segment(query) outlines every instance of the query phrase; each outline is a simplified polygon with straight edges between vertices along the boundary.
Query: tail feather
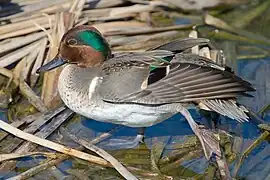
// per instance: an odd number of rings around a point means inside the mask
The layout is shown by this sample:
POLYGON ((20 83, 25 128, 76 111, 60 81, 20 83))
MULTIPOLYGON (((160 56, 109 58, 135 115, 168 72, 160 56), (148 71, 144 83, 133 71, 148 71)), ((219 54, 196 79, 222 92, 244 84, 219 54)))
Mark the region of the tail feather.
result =
POLYGON ((237 104, 235 100, 231 99, 225 100, 218 99, 215 99, 211 100, 203 100, 199 102, 204 105, 200 107, 206 110, 211 110, 216 112, 224 116, 226 116, 232 119, 234 119, 240 122, 248 121, 249 118, 247 114, 245 113, 248 113, 248 110, 243 106, 237 104))

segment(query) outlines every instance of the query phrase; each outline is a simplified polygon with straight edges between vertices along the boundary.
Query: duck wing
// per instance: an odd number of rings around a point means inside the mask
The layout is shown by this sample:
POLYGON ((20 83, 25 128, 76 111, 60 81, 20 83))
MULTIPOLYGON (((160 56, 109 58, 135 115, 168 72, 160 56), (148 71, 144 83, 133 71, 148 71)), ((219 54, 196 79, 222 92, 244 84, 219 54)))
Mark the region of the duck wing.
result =
POLYGON ((147 82, 150 72, 150 65, 153 63, 148 60, 140 60, 141 65, 137 64, 138 60, 134 59, 123 58, 122 61, 127 62, 137 62, 130 67, 123 68, 119 71, 114 70, 110 72, 108 76, 104 77, 103 82, 101 85, 101 96, 106 101, 121 103, 135 103, 151 105, 156 105, 170 103, 184 103, 205 100, 216 99, 233 98, 240 95, 247 95, 246 92, 254 90, 249 83, 229 72, 224 70, 224 68, 212 62, 207 58, 191 54, 176 54, 169 64, 160 64, 157 69, 166 67, 167 71, 166 76, 155 82, 150 84, 147 82), (114 96, 110 96, 109 90, 113 92, 114 96), (116 83, 113 87, 114 89, 110 88, 112 83, 116 83))
POLYGON ((173 55, 172 52, 167 52, 161 53, 161 51, 151 51, 153 52, 141 53, 125 53, 119 54, 113 58, 110 59, 104 62, 101 74, 102 78, 102 82, 99 86, 99 93, 102 99, 106 101, 115 102, 123 102, 123 97, 129 96, 129 95, 147 88, 148 83, 148 79, 151 71, 151 67, 158 68, 165 68, 171 64, 162 58, 173 55))

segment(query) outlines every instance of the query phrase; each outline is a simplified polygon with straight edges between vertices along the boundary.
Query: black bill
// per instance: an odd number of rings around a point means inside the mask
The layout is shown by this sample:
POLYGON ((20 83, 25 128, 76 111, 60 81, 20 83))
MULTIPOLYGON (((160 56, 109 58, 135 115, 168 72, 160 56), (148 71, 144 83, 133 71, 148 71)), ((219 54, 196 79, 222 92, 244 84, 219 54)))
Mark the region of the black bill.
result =
POLYGON ((46 71, 49 71, 65 64, 67 62, 61 58, 57 57, 56 57, 48 63, 44 65, 39 68, 38 68, 36 72, 38 73, 46 71))

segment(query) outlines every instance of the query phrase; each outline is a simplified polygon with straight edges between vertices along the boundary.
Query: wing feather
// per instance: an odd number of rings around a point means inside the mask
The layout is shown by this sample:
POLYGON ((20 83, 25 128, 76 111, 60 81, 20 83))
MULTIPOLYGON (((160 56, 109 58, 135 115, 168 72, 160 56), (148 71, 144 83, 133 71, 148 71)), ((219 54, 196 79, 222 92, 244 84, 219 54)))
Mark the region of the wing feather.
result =
POLYGON ((220 98, 228 98, 235 97, 239 95, 243 95, 245 92, 254 90, 249 83, 245 81, 231 73, 224 70, 220 67, 214 63, 208 63, 209 59, 195 55, 185 55, 181 54, 181 57, 179 61, 174 60, 171 65, 172 69, 170 69, 169 74, 162 79, 152 84, 148 85, 146 90, 148 91, 147 96, 141 96, 139 91, 135 93, 137 94, 122 97, 121 101, 125 102, 141 103, 150 104, 177 103, 194 101, 195 100, 211 99, 220 98), (189 58, 196 57, 192 59, 189 64, 186 59, 182 60, 185 57, 189 58))
POLYGON ((104 81, 101 86, 101 95, 105 101, 109 101, 123 103, 137 103, 151 105, 149 104, 155 105, 167 103, 179 103, 202 100, 211 99, 233 98, 240 95, 245 95, 246 92, 254 90, 249 83, 229 72, 225 71, 223 67, 211 62, 207 58, 196 55, 184 54, 177 54, 169 66, 170 67, 169 72, 165 77, 151 84, 148 84, 146 88, 142 88, 142 84, 146 81, 149 76, 150 70, 150 65, 157 62, 155 59, 149 58, 149 56, 122 56, 114 59, 110 62, 105 63, 104 68, 104 81), (122 64, 120 66, 114 65, 118 63, 122 64), (111 68, 107 68, 108 65, 111 68))

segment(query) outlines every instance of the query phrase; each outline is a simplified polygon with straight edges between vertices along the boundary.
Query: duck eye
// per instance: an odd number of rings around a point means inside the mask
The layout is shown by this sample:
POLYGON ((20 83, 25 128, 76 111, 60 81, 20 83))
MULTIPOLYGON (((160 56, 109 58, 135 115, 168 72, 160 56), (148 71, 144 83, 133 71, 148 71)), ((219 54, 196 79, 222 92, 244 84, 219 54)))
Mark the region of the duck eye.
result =
POLYGON ((66 42, 70 45, 77 45, 77 40, 75 39, 70 39, 66 42))

